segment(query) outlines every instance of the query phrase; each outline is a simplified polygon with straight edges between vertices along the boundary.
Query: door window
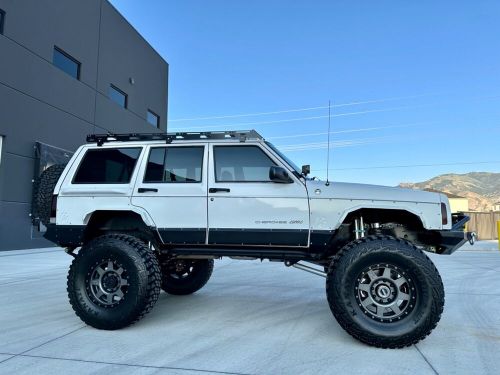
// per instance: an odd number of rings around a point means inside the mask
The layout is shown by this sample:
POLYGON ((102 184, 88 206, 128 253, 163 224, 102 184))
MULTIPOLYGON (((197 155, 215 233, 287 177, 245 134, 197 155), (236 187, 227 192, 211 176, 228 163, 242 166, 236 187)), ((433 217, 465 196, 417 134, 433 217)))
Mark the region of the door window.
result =
POLYGON ((269 178, 269 168, 276 165, 265 153, 260 147, 256 146, 214 146, 215 174, 216 182, 272 182, 269 178))
POLYGON ((144 183, 194 183, 202 181, 202 172, 204 147, 156 147, 151 149, 144 179, 144 183))

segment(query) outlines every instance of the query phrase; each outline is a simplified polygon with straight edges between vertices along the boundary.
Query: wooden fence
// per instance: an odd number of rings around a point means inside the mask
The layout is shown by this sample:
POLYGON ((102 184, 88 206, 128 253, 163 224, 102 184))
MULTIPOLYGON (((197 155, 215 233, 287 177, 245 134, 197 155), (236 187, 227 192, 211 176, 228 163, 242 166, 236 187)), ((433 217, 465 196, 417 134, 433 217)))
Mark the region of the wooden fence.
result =
POLYGON ((500 221, 500 211, 492 212, 466 212, 465 214, 469 216, 470 220, 467 224, 467 230, 476 232, 479 240, 489 240, 498 239, 497 226, 497 221, 500 221))

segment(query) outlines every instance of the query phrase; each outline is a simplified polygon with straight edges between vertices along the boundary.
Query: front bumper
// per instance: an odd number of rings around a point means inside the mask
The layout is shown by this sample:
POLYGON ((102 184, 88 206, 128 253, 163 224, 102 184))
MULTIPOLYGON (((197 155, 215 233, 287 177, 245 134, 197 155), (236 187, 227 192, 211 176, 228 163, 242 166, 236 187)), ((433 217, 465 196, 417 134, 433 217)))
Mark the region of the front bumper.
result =
POLYGON ((475 236, 475 232, 468 232, 464 230, 466 223, 470 220, 469 216, 465 215, 461 213, 457 213, 452 215, 452 226, 451 230, 445 230, 439 231, 440 237, 440 254, 451 254, 462 246, 465 242, 474 243, 475 236))
POLYGON ((474 234, 471 232, 458 231, 450 230, 446 230, 442 231, 438 231, 441 237, 440 244, 440 248, 439 254, 451 254, 461 247, 464 243, 469 242, 473 243, 474 234))

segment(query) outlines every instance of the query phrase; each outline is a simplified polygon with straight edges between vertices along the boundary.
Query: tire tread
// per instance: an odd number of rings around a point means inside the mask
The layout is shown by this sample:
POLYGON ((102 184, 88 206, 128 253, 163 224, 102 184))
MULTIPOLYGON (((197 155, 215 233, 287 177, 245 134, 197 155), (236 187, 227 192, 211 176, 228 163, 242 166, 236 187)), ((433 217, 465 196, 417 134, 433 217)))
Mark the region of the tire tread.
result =
POLYGON ((162 285, 162 289, 167 293, 174 295, 188 295, 194 293, 202 288, 206 285, 210 278, 213 272, 214 267, 214 263, 213 259, 210 259, 205 262, 203 259, 199 265, 203 265, 204 269, 197 275, 195 279, 191 280, 185 285, 173 285, 169 284, 167 275, 163 275, 162 285))
POLYGON ((153 308, 159 297, 161 289, 161 273, 159 263, 156 255, 140 240, 130 235, 117 233, 115 234, 107 234, 96 238, 83 247, 73 261, 70 267, 67 278, 67 291, 71 305, 77 316, 86 323, 85 318, 94 314, 92 307, 78 299, 74 283, 72 282, 75 278, 79 263, 85 252, 90 251, 97 242, 102 242, 112 240, 116 240, 124 242, 131 246, 137 253, 144 263, 148 276, 148 282, 146 288, 146 301, 136 316, 122 318, 121 320, 117 320, 116 324, 108 327, 97 327, 104 329, 116 329, 125 327, 134 324, 145 316, 153 308))
POLYGON ((54 189, 58 181, 66 166, 61 164, 56 164, 51 166, 44 171, 42 173, 35 183, 34 188, 35 208, 34 212, 39 218, 41 222, 45 225, 49 224, 51 211, 52 199, 54 189))
POLYGON ((329 265, 327 281, 326 280, 327 299, 333 314, 342 328, 355 338, 371 346, 382 348, 402 348, 413 345, 426 338, 437 325, 442 315, 445 297, 443 283, 438 271, 434 264, 426 254, 409 241, 403 239, 382 235, 372 235, 351 242, 345 245, 332 259, 329 265), (360 258, 365 252, 356 251, 357 247, 364 244, 368 244, 375 241, 389 242, 392 244, 403 244, 411 247, 415 253, 411 255, 413 261, 420 267, 427 276, 431 286, 431 293, 433 297, 433 303, 431 303, 431 311, 424 324, 420 325, 420 329, 398 337, 389 339, 376 336, 361 329, 354 324, 347 310, 339 307, 336 301, 344 298, 341 292, 341 288, 337 288, 333 275, 335 273, 344 273, 349 266, 360 258), (348 261, 340 261, 346 259, 348 261))

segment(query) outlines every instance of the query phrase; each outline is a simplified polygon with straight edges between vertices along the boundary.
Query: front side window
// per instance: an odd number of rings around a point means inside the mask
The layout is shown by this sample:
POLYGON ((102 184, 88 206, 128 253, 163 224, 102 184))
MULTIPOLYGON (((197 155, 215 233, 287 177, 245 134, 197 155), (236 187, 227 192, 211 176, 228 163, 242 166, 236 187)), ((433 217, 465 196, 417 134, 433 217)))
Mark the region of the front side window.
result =
POLYGON ((110 85, 109 92, 108 94, 110 99, 112 100, 124 108, 127 108, 127 94, 115 86, 114 85, 110 85))
POLYGON ((290 167, 292 167, 297 174, 300 175, 302 174, 302 170, 290 159, 278 149, 271 143, 267 141, 265 143, 277 154, 286 162, 287 162, 290 167))
POLYGON ((270 167, 276 165, 259 146, 214 146, 215 170, 216 182, 270 182, 269 175, 270 167))
POLYGON ((158 147, 152 148, 149 157, 144 180, 145 183, 193 183, 202 181, 202 174, 204 147, 158 147))
POLYGON ((150 110, 148 110, 147 113, 147 120, 149 123, 157 128, 159 128, 160 122, 160 117, 150 110))
POLYGON ((81 63, 68 54, 58 47, 54 46, 53 57, 53 64, 66 73, 76 79, 80 80, 80 69, 81 63))
POLYGON ((142 148, 119 148, 111 149, 103 148, 101 149, 92 149, 87 151, 81 163, 73 180, 73 184, 122 184, 129 183, 133 173, 136 163, 142 148))

